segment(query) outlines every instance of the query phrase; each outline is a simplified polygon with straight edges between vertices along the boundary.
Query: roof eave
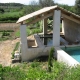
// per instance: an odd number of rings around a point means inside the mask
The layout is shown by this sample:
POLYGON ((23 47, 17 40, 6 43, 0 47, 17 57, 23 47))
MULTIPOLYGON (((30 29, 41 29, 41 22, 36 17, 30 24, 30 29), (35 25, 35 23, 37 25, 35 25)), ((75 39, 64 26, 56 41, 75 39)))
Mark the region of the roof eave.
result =
POLYGON ((38 16, 38 15, 42 14, 52 9, 58 8, 57 4, 56 6, 51 6, 51 7, 45 7, 46 8, 40 9, 40 10, 34 12, 19 18, 18 21, 16 23, 20 23, 28 19, 32 18, 32 17, 38 16), (37 13, 38 11, 42 11, 42 12, 40 12, 40 13, 36 14, 35 13, 37 13), (42 11, 43 9, 47 9, 48 10, 42 11), (30 16, 31 17, 25 18, 26 16, 30 16), (50 8, 50 9, 47 9, 47 8, 50 8), (34 15, 33 14, 34 14, 34 15), (31 15, 31 16, 30 15, 31 15), (33 15, 33 16, 32 15, 33 15))

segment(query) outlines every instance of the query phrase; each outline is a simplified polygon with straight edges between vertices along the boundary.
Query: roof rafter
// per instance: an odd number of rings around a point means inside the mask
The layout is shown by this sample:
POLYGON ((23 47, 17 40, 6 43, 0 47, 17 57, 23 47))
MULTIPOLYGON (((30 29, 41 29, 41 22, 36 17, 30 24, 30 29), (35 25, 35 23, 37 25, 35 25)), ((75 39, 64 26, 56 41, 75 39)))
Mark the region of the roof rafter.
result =
POLYGON ((66 15, 62 13, 61 16, 68 19, 77 23, 80 24, 80 21, 76 19, 71 16, 66 15))

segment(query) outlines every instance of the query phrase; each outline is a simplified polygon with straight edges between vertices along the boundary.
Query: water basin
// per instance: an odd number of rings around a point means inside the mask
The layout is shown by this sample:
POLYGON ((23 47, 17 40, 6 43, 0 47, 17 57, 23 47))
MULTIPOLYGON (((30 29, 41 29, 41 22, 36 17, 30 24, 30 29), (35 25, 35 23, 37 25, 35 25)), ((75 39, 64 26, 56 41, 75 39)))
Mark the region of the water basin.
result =
POLYGON ((61 48, 66 52, 72 57, 79 62, 80 62, 80 46, 76 46, 78 47, 67 47, 61 48))

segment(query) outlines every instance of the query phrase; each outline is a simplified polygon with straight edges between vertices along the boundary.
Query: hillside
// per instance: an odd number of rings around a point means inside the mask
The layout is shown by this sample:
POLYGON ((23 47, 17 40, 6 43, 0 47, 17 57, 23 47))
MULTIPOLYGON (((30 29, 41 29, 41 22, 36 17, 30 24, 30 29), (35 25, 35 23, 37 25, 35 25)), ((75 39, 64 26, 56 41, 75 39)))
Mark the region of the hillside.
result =
POLYGON ((25 5, 18 3, 0 3, 0 22, 15 22, 19 19, 18 18, 24 15, 24 9, 25 5))

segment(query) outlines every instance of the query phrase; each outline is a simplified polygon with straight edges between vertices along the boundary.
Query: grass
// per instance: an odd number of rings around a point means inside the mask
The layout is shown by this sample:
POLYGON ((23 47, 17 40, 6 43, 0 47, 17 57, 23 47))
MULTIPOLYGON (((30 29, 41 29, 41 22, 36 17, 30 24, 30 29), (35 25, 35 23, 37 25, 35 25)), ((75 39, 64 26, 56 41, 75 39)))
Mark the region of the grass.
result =
POLYGON ((55 80, 57 76, 58 76, 60 72, 63 68, 64 66, 55 61, 54 62, 54 67, 52 72, 50 73, 49 71, 48 73, 47 66, 48 63, 47 62, 43 62, 33 61, 35 62, 26 63, 22 63, 16 66, 10 67, 11 66, 7 67, 0 67, 1 71, 0 69, 1 76, 0 74, 1 79, 0 80, 55 80))
POLYGON ((48 61, 43 62, 43 61, 39 60, 39 58, 37 59, 32 62, 28 62, 20 63, 14 66, 14 64, 11 68, 11 66, 4 67, 0 65, 0 80, 80 80, 80 65, 79 65, 74 68, 75 67, 69 67, 65 65, 63 64, 65 63, 58 62, 54 60, 53 61, 52 65, 53 64, 52 70, 50 73, 48 70, 48 61), (38 61, 42 61, 40 62, 38 61))
POLYGON ((53 47, 50 49, 48 61, 48 70, 50 73, 53 66, 53 65, 52 62, 53 64, 53 59, 54 55, 53 55, 55 51, 53 47))
POLYGON ((26 74, 17 66, 18 67, 13 67, 7 66, 9 67, 2 67, 0 64, 0 80, 25 80, 26 78, 26 74))
MULTIPOLYGON (((42 32, 42 30, 38 28, 33 29, 27 28, 26 31, 26 35, 29 36, 29 35, 42 32)), ((20 30, 16 31, 15 35, 16 37, 20 37, 20 30)))
POLYGON ((19 47, 20 42, 17 42, 14 49, 12 53, 12 60, 14 57, 15 51, 17 51, 19 47))
MULTIPOLYGON (((17 30, 15 34, 16 37, 20 37, 20 30, 17 30)), ((27 28, 26 31, 26 35, 28 35, 29 37, 30 33, 30 29, 27 28)))
POLYGON ((20 30, 17 30, 15 33, 16 38, 17 37, 20 37, 20 30))
POLYGON ((13 32, 12 30, 10 31, 11 30, 3 31, 5 30, 1 31, 0 32, 0 41, 4 41, 7 40, 12 39, 12 36, 11 36, 13 32))
POLYGON ((35 61, 33 62, 20 64, 19 66, 26 74, 26 79, 29 80, 80 80, 80 75, 79 77, 80 73, 80 66, 78 66, 75 68, 70 68, 65 65, 62 63, 60 63, 54 60, 53 63, 52 72, 48 72, 47 66, 48 68, 48 63, 46 62, 41 62, 35 61))

